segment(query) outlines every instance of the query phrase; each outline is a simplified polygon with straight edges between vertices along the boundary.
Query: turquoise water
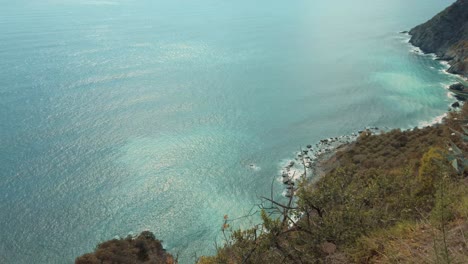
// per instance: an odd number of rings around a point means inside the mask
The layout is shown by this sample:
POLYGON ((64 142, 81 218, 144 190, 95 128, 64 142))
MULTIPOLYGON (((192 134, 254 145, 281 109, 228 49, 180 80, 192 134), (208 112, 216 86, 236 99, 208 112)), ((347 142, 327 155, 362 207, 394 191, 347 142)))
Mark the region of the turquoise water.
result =
POLYGON ((258 201, 257 196, 269 195, 271 183, 284 163, 300 147, 326 137, 348 134, 367 126, 406 128, 428 124, 446 111, 452 101, 443 87, 454 81, 454 77, 443 73, 444 67, 430 57, 417 55, 406 42, 408 37, 397 33, 427 20, 451 2, 438 0, 276 1, 231 1, 197 0, 188 1, 110 0, 106 1, 56 0, 40 1, 2 1, 0 12, 0 188, 0 263, 72 263, 76 256, 91 251, 98 242, 148 229, 154 231, 172 253, 179 252, 182 263, 190 263, 196 256, 213 253, 224 214, 234 217, 244 215, 258 201))

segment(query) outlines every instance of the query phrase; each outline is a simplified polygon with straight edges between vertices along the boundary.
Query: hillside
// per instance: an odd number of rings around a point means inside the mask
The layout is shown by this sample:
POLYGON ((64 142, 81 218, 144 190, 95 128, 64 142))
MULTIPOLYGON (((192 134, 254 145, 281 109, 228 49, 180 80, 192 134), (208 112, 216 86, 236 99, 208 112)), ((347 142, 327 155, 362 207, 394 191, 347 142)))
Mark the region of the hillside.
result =
POLYGON ((345 148, 328 161, 328 172, 315 183, 303 181, 297 189, 297 207, 263 200, 262 222, 248 230, 231 230, 227 228, 224 232, 231 234, 224 247, 218 249, 217 255, 200 259, 199 264, 231 263, 468 263, 468 257, 468 182, 464 168, 457 173, 449 161, 454 149, 467 153, 465 142, 451 129, 460 129, 460 120, 468 119, 468 105, 459 113, 450 113, 444 123, 430 127, 405 131, 395 130, 379 135, 361 134, 358 140, 345 148), (447 147, 453 141, 452 150, 447 147))
POLYGON ((455 74, 459 74, 468 77, 468 0, 457 0, 455 3, 428 21, 410 30, 411 40, 409 42, 418 47, 425 53, 435 53, 440 59, 448 61, 451 66, 448 71, 455 74))

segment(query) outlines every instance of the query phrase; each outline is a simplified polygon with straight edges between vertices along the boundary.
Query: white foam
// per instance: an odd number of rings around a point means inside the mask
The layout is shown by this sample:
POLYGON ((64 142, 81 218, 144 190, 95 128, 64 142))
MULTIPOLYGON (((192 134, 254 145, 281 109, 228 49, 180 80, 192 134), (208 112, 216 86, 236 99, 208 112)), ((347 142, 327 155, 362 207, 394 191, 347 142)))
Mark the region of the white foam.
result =
MULTIPOLYGON (((450 66, 443 69, 439 70, 439 72, 444 73, 442 74, 448 75, 452 77, 454 77, 461 80, 468 81, 468 79, 463 76, 455 74, 448 72, 448 70, 450 66)), ((449 65, 447 61, 446 63, 449 65)), ((443 66, 445 67, 445 65, 443 66)))
POLYGON ((431 126, 436 124, 440 124, 447 115, 447 113, 445 113, 443 114, 438 116, 433 119, 434 120, 428 121, 423 121, 419 123, 418 127, 421 128, 428 126, 431 126))
POLYGON ((411 36, 407 33, 403 34, 398 35, 398 38, 403 40, 401 41, 404 43, 409 43, 411 38, 411 36))
MULTIPOLYGON (((439 57, 434 53, 424 53, 420 48, 415 46, 408 42, 410 48, 410 52, 423 56, 425 56, 429 57, 433 60, 437 60, 439 61, 439 62, 443 67, 444 68, 439 70, 439 71, 444 74, 461 79, 461 80, 468 81, 468 78, 464 77, 465 76, 455 74, 448 72, 448 70, 451 66, 449 62, 450 61, 442 60, 438 60, 439 59, 439 57)), ((430 66, 431 69, 435 69, 434 67, 430 66)))
POLYGON ((444 89, 448 90, 449 88, 453 83, 442 83, 444 82, 440 83, 440 84, 444 89))
POLYGON ((432 53, 424 53, 419 47, 413 46, 411 43, 410 45, 410 52, 411 52, 424 57, 429 57, 433 60, 436 60, 438 58, 436 54, 432 53))
MULTIPOLYGON (((283 189, 282 195, 285 197, 287 197, 287 194, 290 193, 290 190, 286 189, 284 191, 283 189)), ((294 191, 294 196, 296 194, 294 191)))
POLYGON ((442 65, 447 69, 451 68, 450 67, 450 65, 448 61, 440 60, 440 64, 442 65))
POLYGON ((440 83, 442 87, 446 90, 447 90, 447 98, 452 99, 456 99, 453 93, 449 91, 449 88, 451 84, 444 83, 440 83))
POLYGON ((410 52, 411 52, 415 53, 419 55, 423 55, 424 54, 420 48, 415 46, 411 45, 410 52))
POLYGON ((423 51, 418 47, 414 46, 415 45, 410 44, 411 46, 410 50, 415 50, 417 54, 425 57, 429 57, 434 60, 436 60, 438 58, 436 54, 434 53, 426 53, 423 51))

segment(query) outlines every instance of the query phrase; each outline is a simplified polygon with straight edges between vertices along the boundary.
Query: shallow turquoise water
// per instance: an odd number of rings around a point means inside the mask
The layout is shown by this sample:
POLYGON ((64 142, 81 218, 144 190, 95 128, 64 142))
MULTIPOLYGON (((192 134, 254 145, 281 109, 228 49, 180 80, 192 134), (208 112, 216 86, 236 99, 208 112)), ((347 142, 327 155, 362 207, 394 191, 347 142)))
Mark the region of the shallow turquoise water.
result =
POLYGON ((325 137, 348 134, 367 126, 406 128, 427 124, 444 113, 451 101, 444 87, 455 79, 443 72, 443 66, 428 56, 422 56, 410 51, 406 36, 396 33, 425 21, 451 3, 439 0, 275 1, 152 1, 146 0, 44 1, 2 1, 0 12, 0 195, 0 263, 72 263, 75 256, 92 250, 97 242, 149 229, 155 232, 172 253, 180 252, 182 263, 190 263, 195 255, 212 254, 224 213, 234 217, 245 214, 257 201, 257 196, 269 194, 271 181, 276 177, 281 166, 300 147, 325 137))

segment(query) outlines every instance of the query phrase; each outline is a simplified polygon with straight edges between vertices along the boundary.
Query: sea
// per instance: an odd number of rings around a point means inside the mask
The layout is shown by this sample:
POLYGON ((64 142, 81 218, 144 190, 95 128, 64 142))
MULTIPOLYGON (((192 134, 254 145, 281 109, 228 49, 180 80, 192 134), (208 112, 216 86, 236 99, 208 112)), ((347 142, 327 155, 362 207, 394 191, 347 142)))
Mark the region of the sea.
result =
POLYGON ((281 197, 280 171, 300 148, 324 138, 347 135, 368 127, 411 129, 437 123, 456 99, 448 95, 447 87, 458 78, 446 73, 447 66, 411 46, 408 35, 400 33, 428 20, 453 2, 445 0, 336 0, 332 1, 200 0, 0 0, 0 263, 73 263, 77 256, 94 250, 97 244, 106 240, 151 230, 171 254, 178 255, 181 263, 192 263, 200 256, 213 254, 223 242, 220 229, 226 214, 234 228, 250 226, 259 220, 254 216, 244 217, 257 211, 261 195, 281 197))

